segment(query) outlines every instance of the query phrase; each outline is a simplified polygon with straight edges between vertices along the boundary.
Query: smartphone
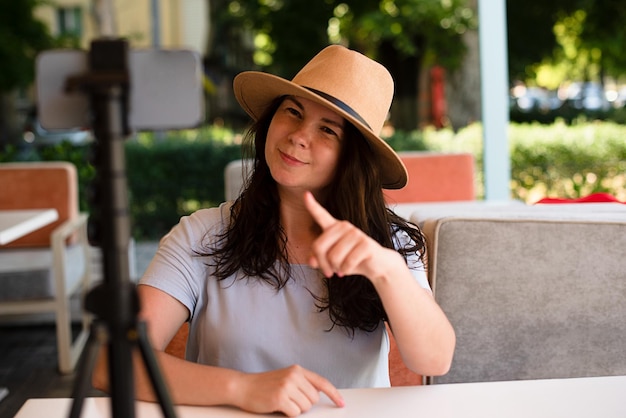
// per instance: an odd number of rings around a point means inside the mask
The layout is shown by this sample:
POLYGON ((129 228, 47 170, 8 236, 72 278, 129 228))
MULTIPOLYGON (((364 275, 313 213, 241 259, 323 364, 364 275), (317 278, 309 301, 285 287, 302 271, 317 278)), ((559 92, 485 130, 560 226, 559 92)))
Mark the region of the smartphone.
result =
MULTIPOLYGON (((184 50, 138 49, 129 51, 128 59, 129 75, 129 93, 128 122, 131 130, 163 130, 193 128, 201 124, 204 118, 202 79, 203 72, 199 55, 195 51, 184 50)), ((66 91, 67 78, 89 72, 88 53, 82 50, 59 49, 46 51, 38 55, 36 62, 36 92, 38 116, 41 124, 45 129, 54 130, 91 127, 90 95, 82 91, 66 91)))

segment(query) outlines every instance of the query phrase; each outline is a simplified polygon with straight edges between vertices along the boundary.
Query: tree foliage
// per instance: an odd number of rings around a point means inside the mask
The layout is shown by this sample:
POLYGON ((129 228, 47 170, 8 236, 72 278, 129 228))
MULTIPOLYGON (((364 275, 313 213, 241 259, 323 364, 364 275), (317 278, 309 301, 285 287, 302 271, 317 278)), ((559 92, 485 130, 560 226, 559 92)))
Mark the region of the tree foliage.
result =
POLYGON ((228 22, 226 26, 242 27, 248 31, 253 38, 255 53, 255 61, 262 69, 291 79, 299 69, 317 52, 329 43, 327 32, 328 20, 332 16, 335 0, 312 1, 308 0, 232 0, 228 2, 227 12, 218 15, 219 23, 228 22))
POLYGON ((54 42, 45 24, 33 17, 33 11, 37 5, 42 3, 38 0, 0 0, 0 41, 0 62, 2 66, 0 73, 0 92, 7 92, 19 87, 26 86, 34 80, 34 63, 37 53, 42 50, 52 47, 54 42))
POLYGON ((438 64, 450 68, 456 68, 460 64, 465 48, 459 36, 476 24, 473 10, 468 7, 465 0, 368 0, 353 2, 351 11, 342 16, 342 32, 349 42, 364 50, 379 49, 381 45, 389 45, 403 57, 422 56, 428 64, 438 64))
POLYGON ((456 69, 462 61, 466 49, 461 37, 464 32, 474 27, 475 23, 474 11, 468 7, 466 0, 368 0, 353 3, 354 10, 348 10, 341 18, 343 37, 358 49, 368 52, 387 67, 396 81, 396 92, 391 114, 391 122, 397 129, 410 130, 417 128, 420 121, 420 73, 434 65, 440 65, 450 70, 456 69))
POLYGON ((626 73, 626 54, 624 54, 624 46, 626 42, 626 8, 623 0, 579 0, 581 9, 586 13, 585 21, 580 35, 583 47, 589 50, 598 50, 600 54, 598 60, 603 71, 610 75, 617 76, 626 73))
POLYGON ((390 71, 396 82, 396 102, 403 110, 396 111, 394 115, 406 115, 395 120, 396 127, 409 130, 417 126, 418 79, 425 64, 440 64, 451 68, 460 64, 465 49, 460 37, 462 33, 474 24, 473 12, 466 4, 466 0, 351 0, 347 1, 329 0, 231 0, 226 18, 250 29, 255 36, 257 63, 265 70, 290 78, 316 53, 329 43, 340 43, 362 52, 382 62, 390 71))
POLYGON ((623 46, 626 41, 626 10, 622 0, 529 0, 525 1, 507 0, 508 45, 510 78, 524 80, 535 76, 534 70, 540 62, 566 66, 565 76, 572 78, 596 78, 601 81, 603 75, 621 76, 626 70, 626 57, 623 53, 623 46))
POLYGON ((558 45, 554 30, 554 26, 564 12, 572 12, 564 8, 573 3, 568 0, 541 1, 535 0, 524 1, 514 0, 507 0, 506 4, 507 20, 508 46, 509 76, 511 80, 518 79, 523 80, 527 78, 527 67, 531 64, 540 62, 547 56, 552 56, 558 45))
POLYGON ((473 13, 464 0, 354 0, 347 2, 328 0, 312 2, 308 0, 232 0, 228 7, 229 13, 220 18, 236 21, 255 32, 258 49, 270 56, 260 60, 259 64, 270 71, 286 74, 301 67, 313 54, 330 43, 342 43, 374 56, 382 44, 389 45, 404 56, 427 55, 433 61, 448 67, 458 65, 464 49, 458 36, 475 24, 473 13))

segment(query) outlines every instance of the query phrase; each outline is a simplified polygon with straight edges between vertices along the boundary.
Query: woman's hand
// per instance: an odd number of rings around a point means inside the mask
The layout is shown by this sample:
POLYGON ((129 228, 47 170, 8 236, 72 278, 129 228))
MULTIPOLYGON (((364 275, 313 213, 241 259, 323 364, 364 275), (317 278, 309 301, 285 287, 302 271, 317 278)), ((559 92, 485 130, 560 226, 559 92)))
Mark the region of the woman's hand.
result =
POLYGON ((294 417, 309 410, 320 398, 319 392, 323 392, 339 407, 344 407, 344 401, 337 389, 326 379, 315 373, 296 365, 286 368, 267 372, 252 374, 242 374, 241 380, 236 385, 237 396, 234 404, 244 410, 256 413, 269 413, 280 412, 290 417, 294 417))
POLYGON ((348 221, 340 221, 336 219, 318 203, 310 192, 306 192, 304 198, 306 208, 317 223, 322 229, 322 233, 315 241, 312 246, 312 254, 309 260, 311 267, 320 269, 327 278, 335 274, 339 276, 356 275, 362 275, 372 280, 379 277, 401 259, 400 255, 395 251, 385 248, 348 221))
POLYGON ((401 256, 397 251, 383 247, 349 222, 336 220, 317 202, 311 193, 307 192, 304 197, 305 206, 322 230, 322 234, 312 243, 312 253, 309 263, 312 267, 320 269, 327 278, 335 273, 339 276, 356 274, 365 276, 372 282, 382 302, 404 362, 414 372, 425 375, 444 375, 450 368, 455 345, 455 333, 445 314, 437 304, 431 292, 422 288, 414 278, 401 256))

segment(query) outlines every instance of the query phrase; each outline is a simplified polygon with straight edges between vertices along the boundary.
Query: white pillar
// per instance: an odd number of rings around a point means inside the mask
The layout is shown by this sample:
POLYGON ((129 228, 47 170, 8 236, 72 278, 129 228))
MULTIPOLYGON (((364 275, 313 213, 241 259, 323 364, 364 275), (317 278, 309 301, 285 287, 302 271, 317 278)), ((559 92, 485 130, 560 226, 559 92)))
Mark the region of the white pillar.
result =
POLYGON ((483 145, 485 200, 510 200, 510 157, 508 136, 509 114, 508 83, 508 67, 506 13, 505 0, 479 0, 478 5, 481 85, 483 134, 483 145))

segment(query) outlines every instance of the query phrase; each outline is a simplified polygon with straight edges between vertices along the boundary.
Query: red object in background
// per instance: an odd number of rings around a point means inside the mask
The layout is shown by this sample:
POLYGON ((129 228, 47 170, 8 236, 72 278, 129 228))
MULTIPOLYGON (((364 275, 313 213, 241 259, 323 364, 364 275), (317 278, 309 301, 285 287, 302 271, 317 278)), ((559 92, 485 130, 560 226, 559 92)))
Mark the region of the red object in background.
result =
POLYGON ((443 67, 435 66, 430 69, 431 87, 431 116, 433 125, 438 128, 444 128, 447 109, 445 95, 445 71, 443 67))
POLYGON ((572 199, 558 198, 551 198, 549 197, 543 198, 536 202, 536 204, 542 204, 549 203, 547 204, 558 203, 595 203, 610 202, 626 204, 626 202, 622 202, 613 196, 607 193, 594 193, 587 196, 579 198, 572 199))

